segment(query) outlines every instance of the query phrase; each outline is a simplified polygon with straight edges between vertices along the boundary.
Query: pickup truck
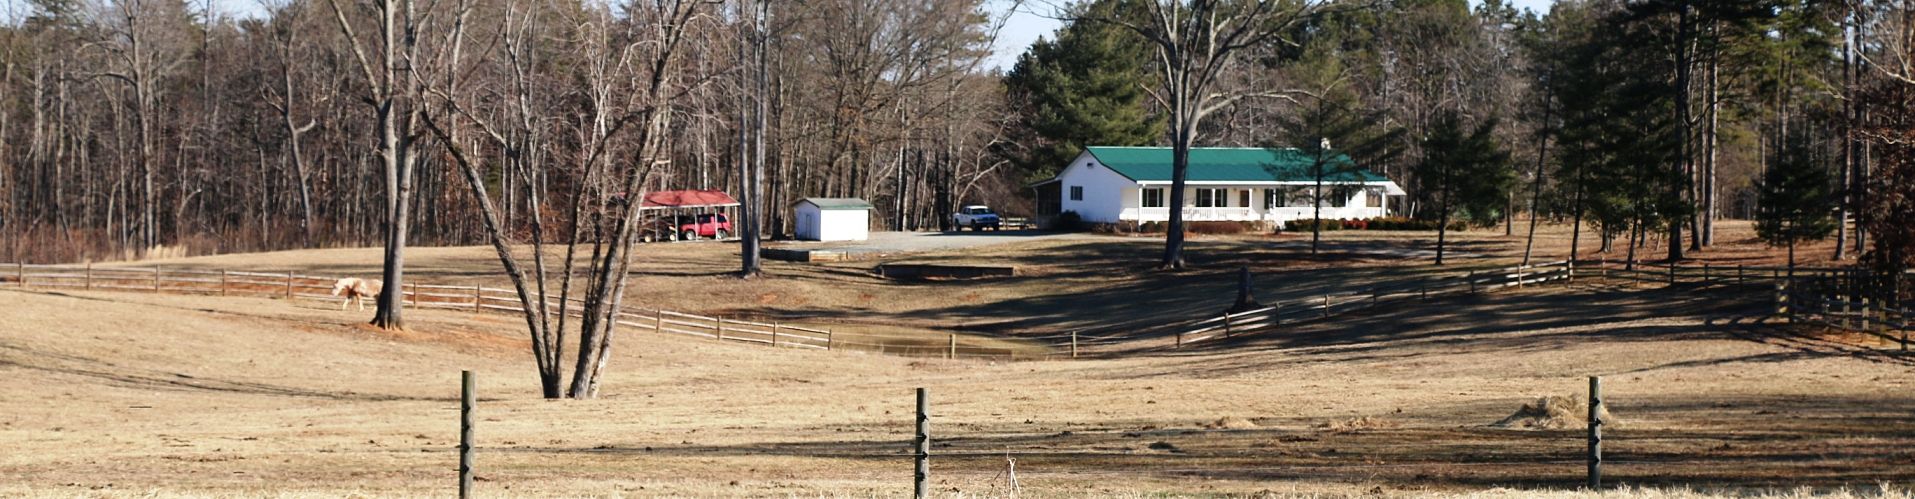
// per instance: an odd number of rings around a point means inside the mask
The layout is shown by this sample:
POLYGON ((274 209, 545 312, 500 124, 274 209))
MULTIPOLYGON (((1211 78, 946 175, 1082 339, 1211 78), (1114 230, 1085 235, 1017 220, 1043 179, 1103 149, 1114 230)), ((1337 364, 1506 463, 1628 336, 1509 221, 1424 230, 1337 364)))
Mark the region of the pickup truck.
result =
POLYGON ((640 222, 638 241, 643 242, 682 240, 694 240, 703 238, 726 239, 733 233, 733 225, 727 216, 715 214, 663 216, 640 222))
POLYGON ((981 231, 987 228, 991 230, 1000 230, 1001 224, 999 216, 987 206, 979 205, 962 206, 959 211, 953 215, 953 223, 960 232, 967 227, 974 231, 981 231))

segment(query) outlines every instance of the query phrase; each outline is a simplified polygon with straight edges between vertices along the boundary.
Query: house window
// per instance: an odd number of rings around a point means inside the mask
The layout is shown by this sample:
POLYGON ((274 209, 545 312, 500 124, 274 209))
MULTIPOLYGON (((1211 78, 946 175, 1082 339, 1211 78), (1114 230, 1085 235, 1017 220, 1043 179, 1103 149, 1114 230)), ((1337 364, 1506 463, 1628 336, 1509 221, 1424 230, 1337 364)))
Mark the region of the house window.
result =
POLYGON ((1244 189, 1239 192, 1239 200, 1238 207, 1251 207, 1251 189, 1244 189))
POLYGON ((1147 188, 1142 191, 1142 207, 1149 208, 1162 208, 1166 206, 1164 196, 1165 193, 1163 188, 1147 188))
POLYGON ((1366 207, 1375 208, 1379 208, 1384 206, 1384 194, 1379 190, 1371 189, 1366 192, 1366 207))
POLYGON ((1264 196, 1264 202, 1263 207, 1267 210, 1284 206, 1286 202, 1285 190, 1281 189, 1268 188, 1263 190, 1264 196))
POLYGON ((1228 189, 1196 188, 1196 206, 1205 208, 1216 207, 1228 207, 1228 189))
POLYGON ((1083 201, 1083 186, 1070 186, 1070 200, 1075 201, 1083 201))

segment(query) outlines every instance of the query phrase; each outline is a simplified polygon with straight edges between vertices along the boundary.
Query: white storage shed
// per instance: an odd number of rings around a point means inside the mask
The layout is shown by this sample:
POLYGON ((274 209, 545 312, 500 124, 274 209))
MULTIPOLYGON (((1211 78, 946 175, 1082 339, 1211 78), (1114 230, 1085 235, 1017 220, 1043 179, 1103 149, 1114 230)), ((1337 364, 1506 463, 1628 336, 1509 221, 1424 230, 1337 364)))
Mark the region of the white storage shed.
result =
POLYGON ((795 219, 795 235, 797 239, 819 241, 861 241, 868 239, 869 215, 874 206, 864 200, 855 198, 805 198, 794 203, 795 219))

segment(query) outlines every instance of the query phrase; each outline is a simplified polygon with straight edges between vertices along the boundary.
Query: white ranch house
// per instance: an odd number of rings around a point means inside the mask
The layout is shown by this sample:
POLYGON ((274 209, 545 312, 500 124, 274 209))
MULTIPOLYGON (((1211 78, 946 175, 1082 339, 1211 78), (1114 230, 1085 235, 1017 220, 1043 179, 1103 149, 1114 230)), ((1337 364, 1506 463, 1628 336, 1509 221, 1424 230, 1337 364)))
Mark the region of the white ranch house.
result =
MULTIPOLYGON (((1249 148, 1191 148, 1182 218, 1187 221, 1250 221, 1279 225, 1292 220, 1312 218, 1315 155, 1295 149, 1249 148)), ((1172 150, 1165 147, 1116 147, 1090 146, 1054 178, 1031 185, 1037 195, 1037 213, 1041 218, 1074 211, 1084 222, 1114 224, 1169 220, 1172 150)), ((1403 189, 1386 178, 1351 165, 1349 159, 1341 154, 1325 157, 1323 219, 1369 219, 1389 216, 1387 197, 1405 195, 1403 189)))

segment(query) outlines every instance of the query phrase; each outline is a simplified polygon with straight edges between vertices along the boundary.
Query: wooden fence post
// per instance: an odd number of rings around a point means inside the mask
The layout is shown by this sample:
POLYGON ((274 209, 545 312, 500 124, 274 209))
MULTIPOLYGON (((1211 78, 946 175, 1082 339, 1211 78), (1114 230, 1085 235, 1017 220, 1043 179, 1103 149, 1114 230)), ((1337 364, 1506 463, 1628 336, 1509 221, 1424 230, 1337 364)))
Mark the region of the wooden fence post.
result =
POLYGON ((1177 331, 1176 335, 1174 348, 1180 349, 1184 342, 1184 331, 1177 331))
POLYGON ((161 275, 162 271, 160 266, 156 265, 154 268, 153 291, 156 293, 160 292, 161 286, 161 275))
POLYGON ((24 262, 16 262, 16 282, 20 287, 25 288, 26 286, 26 275, 24 269, 24 262))
POLYGON ((1327 293, 1323 295, 1323 304, 1322 317, 1329 317, 1331 314, 1331 302, 1330 295, 1327 293))
POLYGON ((1711 278, 1711 267, 1709 263, 1705 262, 1703 264, 1703 278, 1702 283, 1706 285, 1710 284, 1711 278))
POLYGON ((228 296, 228 270, 221 270, 220 279, 220 296, 228 296))
POLYGON ((921 387, 916 389, 916 419, 915 450, 914 497, 920 499, 927 497, 929 481, 929 470, 930 440, 928 420, 928 391, 921 387))
POLYGON ((418 288, 418 284, 416 282, 408 284, 411 296, 410 305, 417 306, 419 302, 420 296, 418 288))
POLYGON ((84 287, 87 291, 92 289, 92 283, 93 267, 91 262, 87 262, 86 265, 84 281, 84 287))
POLYGON ((1839 323, 1842 329, 1853 331, 1857 328, 1853 327, 1851 300, 1853 296, 1841 296, 1841 318, 1839 323))
POLYGON ((664 333, 663 326, 663 309, 655 311, 655 333, 664 333))
POLYGON ((1225 312, 1223 318, 1224 337, 1228 338, 1232 336, 1232 314, 1229 312, 1225 312))
POLYGON ((949 348, 947 354, 947 359, 955 359, 957 354, 957 339, 955 334, 949 334, 949 348))
POLYGON ((474 411, 476 403, 474 372, 467 370, 461 373, 462 394, 460 412, 459 476, 459 495, 462 499, 470 496, 473 480, 474 448, 474 411))
POLYGON ((1788 320, 1791 315, 1790 310, 1788 284, 1785 280, 1776 282, 1775 307, 1775 314, 1783 317, 1788 320))
POLYGON ((826 343, 826 347, 828 351, 834 350, 834 341, 833 334, 831 330, 827 329, 825 332, 826 343))
POLYGON ((1070 349, 1072 358, 1078 358, 1078 331, 1071 331, 1070 349))
POLYGON ((1738 263, 1736 273, 1736 279, 1737 283, 1746 283, 1745 272, 1745 266, 1738 263))
POLYGON ((1601 428, 1604 423, 1600 417, 1600 411, 1603 404, 1601 393, 1601 378, 1597 376, 1589 376, 1588 423, 1588 488, 1592 490, 1600 489, 1602 453, 1601 449, 1602 439, 1601 428))
POLYGON ((722 342, 725 339, 724 334, 724 322, 722 316, 715 317, 717 341, 718 340, 722 342))
POLYGON ((474 306, 473 310, 476 312, 482 310, 482 287, 475 285, 474 288, 474 306))
POLYGON ((1474 271, 1469 271, 1466 277, 1469 287, 1469 293, 1474 294, 1477 292, 1476 287, 1476 281, 1474 275, 1474 271))
POLYGON ((286 298, 290 300, 294 298, 294 272, 288 270, 285 291, 286 298))
POLYGON ((778 343, 779 327, 778 323, 774 320, 771 324, 771 345, 775 347, 778 343))

